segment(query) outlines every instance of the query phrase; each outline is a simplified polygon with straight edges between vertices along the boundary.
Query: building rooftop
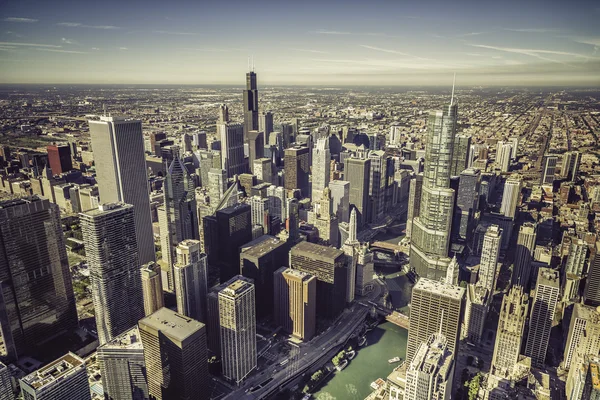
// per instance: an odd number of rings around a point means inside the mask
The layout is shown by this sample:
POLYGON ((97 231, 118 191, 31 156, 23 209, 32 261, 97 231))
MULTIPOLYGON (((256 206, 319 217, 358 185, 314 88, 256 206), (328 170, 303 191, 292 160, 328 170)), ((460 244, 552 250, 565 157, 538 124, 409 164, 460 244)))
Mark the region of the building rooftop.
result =
POLYGON ((86 215, 91 217, 105 214, 109 213, 128 209, 133 208, 133 205, 128 204, 124 203, 106 203, 98 206, 98 208, 85 211, 80 214, 82 215, 86 215))
POLYGON ((312 275, 303 271, 297 270, 290 268, 286 268, 283 272, 283 274, 292 277, 296 278, 300 280, 308 280, 314 277, 314 275, 312 275))
POLYGON ((558 287, 559 285, 559 275, 558 271, 547 268, 540 268, 538 274, 537 286, 542 285, 558 287))
MULTIPOLYGON (((258 258, 267 254, 273 250, 285 245, 286 243, 272 236, 263 235, 267 237, 255 244, 249 247, 245 245, 242 251, 242 257, 254 257, 258 258)), ((263 236, 260 237, 263 238, 263 236)))
POLYGON ((36 391, 61 379, 69 375, 79 372, 82 368, 85 369, 85 364, 83 359, 73 353, 69 352, 63 356, 47 365, 28 375, 20 380, 36 391))
POLYGON ((465 294, 465 289, 458 286, 447 284, 443 282, 431 280, 426 278, 420 278, 416 285, 414 286, 413 291, 416 289, 427 292, 435 293, 443 296, 453 298, 459 300, 463 298, 465 294))
POLYGON ((98 348, 100 349, 143 349, 141 338, 138 326, 136 326, 131 329, 114 338, 108 342, 103 345, 98 348))
POLYGON ((292 255, 298 255, 307 257, 319 260, 328 261, 332 261, 336 259, 344 254, 341 250, 331 247, 329 247, 312 243, 305 241, 303 241, 292 247, 291 251, 292 255))
POLYGON ((187 317, 164 307, 139 321, 139 325, 141 329, 148 327, 161 332, 171 338, 177 340, 182 341, 193 335, 199 330, 204 327, 204 324, 191 318, 187 317))
POLYGON ((252 279, 247 278, 239 275, 227 282, 227 286, 218 293, 229 297, 236 297, 244 293, 249 290, 251 290, 254 286, 252 279))

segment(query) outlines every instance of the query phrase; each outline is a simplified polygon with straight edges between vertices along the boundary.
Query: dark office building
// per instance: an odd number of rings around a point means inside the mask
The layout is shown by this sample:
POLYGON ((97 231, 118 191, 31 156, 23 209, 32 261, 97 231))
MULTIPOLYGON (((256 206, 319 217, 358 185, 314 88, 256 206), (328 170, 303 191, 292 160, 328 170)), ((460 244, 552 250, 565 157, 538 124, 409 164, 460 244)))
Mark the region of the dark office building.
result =
POLYGON ((288 267, 289 259, 288 253, 289 249, 287 243, 274 237, 268 237, 268 239, 242 251, 240 255, 241 261, 241 274, 246 277, 253 279, 256 289, 256 317, 259 319, 272 314, 273 308, 274 272, 279 268, 283 266, 288 267))
POLYGON ((48 158, 48 162, 52 171, 56 175, 61 174, 69 171, 73 169, 71 157, 71 153, 69 145, 60 146, 52 145, 48 145, 47 148, 48 158))
POLYGON ((309 197, 309 172, 310 168, 309 161, 309 149, 306 147, 297 146, 295 147, 286 149, 284 155, 284 161, 285 173, 284 186, 286 190, 300 189, 303 197, 309 197))
POLYGON ((247 138, 248 132, 259 129, 258 106, 258 100, 257 79, 255 71, 251 71, 246 74, 246 90, 243 91, 244 111, 244 137, 247 138))
POLYGON ((595 255, 592 259, 590 259, 588 274, 585 287, 584 296, 584 300, 585 304, 592 306, 600 306, 600 242, 596 242, 595 255))
POLYGON ((158 148, 158 152, 156 145, 161 141, 167 139, 167 137, 166 133, 162 132, 154 132, 150 134, 150 143, 151 151, 155 153, 153 154, 156 156, 160 156, 160 147, 158 148))
POLYGON ((346 181, 350 182, 349 202, 351 207, 355 207, 358 214, 358 226, 361 227, 371 222, 371 207, 369 207, 369 184, 371 164, 371 159, 350 158, 345 159, 344 176, 346 181))
POLYGON ((459 184, 456 198, 453 222, 452 235, 452 241, 455 242, 465 243, 471 240, 474 228, 475 214, 478 209, 479 197, 480 172, 478 169, 470 168, 460 172, 459 184))
POLYGON ((297 244, 291 249, 290 258, 291 268, 302 271, 317 277, 317 317, 334 318, 340 314, 345 308, 349 279, 349 271, 346 264, 346 256, 341 250, 304 241, 297 244))

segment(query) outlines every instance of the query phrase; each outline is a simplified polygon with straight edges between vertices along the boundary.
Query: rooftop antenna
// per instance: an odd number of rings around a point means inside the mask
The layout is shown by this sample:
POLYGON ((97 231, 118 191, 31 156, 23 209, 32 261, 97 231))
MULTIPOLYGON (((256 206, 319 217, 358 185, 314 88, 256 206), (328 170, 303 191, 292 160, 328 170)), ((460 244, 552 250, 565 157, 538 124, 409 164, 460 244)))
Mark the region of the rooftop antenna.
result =
POLYGON ((450 106, 454 105, 453 104, 453 102, 455 87, 455 83, 456 73, 454 73, 453 82, 452 90, 451 101, 450 106))
POLYGON ((255 70, 255 68, 254 59, 252 55, 252 72, 256 71, 255 70))

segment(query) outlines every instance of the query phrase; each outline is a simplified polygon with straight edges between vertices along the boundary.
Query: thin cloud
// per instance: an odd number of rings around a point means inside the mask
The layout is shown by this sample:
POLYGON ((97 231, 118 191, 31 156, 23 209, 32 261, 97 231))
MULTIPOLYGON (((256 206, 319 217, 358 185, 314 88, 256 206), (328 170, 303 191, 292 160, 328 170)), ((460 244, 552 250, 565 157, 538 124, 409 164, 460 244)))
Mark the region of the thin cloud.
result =
POLYGON ((46 48, 36 48, 36 50, 40 51, 44 51, 62 53, 81 54, 89 54, 86 52, 77 51, 67 50, 56 49, 46 48))
POLYGON ((492 46, 487 45, 475 44, 469 44, 470 46, 489 49, 506 52, 528 55, 534 55, 534 57, 539 57, 540 54, 544 54, 565 56, 569 56, 578 58, 589 59, 593 57, 585 55, 576 53, 559 51, 539 49, 530 49, 512 48, 492 46))
POLYGON ((358 46, 368 49, 382 52, 396 54, 407 56, 410 56, 410 54, 394 50, 381 48, 367 45, 365 45, 362 44, 358 46))
POLYGON ((487 32, 470 32, 468 33, 456 35, 456 37, 464 37, 477 36, 489 33, 487 32))
POLYGON ((315 30, 317 31, 312 31, 312 33, 330 35, 351 35, 351 32, 340 31, 326 30, 315 30))
POLYGON ((34 23, 40 21, 37 19, 28 18, 16 17, 6 17, 8 18, 4 18, 3 21, 8 22, 27 23, 34 23))
POLYGON ((541 28, 504 28, 504 30, 509 31, 518 32, 539 33, 546 33, 559 32, 559 31, 555 29, 541 28))
POLYGON ((573 41, 578 43, 587 44, 596 47, 600 47, 600 37, 568 37, 573 41))
POLYGON ((96 51, 100 50, 100 49, 96 47, 92 47, 91 50, 95 50, 96 51))
POLYGON ((230 50, 229 49, 215 48, 180 48, 180 50, 194 51, 203 52, 230 52, 230 50))
POLYGON ((290 50, 302 52, 314 53, 319 54, 329 54, 329 52, 324 51, 307 49, 291 48, 290 50))
POLYGON ((119 47, 119 50, 125 51, 130 50, 126 47, 119 47))
POLYGON ((172 35, 195 35, 198 33, 188 32, 172 31, 156 30, 155 31, 151 31, 154 33, 172 35))
POLYGON ((11 36, 18 38, 22 38, 23 36, 23 35, 15 33, 15 32, 10 31, 6 31, 5 34, 11 36))
POLYGON ((93 29, 112 30, 121 29, 120 27, 108 25, 88 25, 76 22, 61 22, 56 24, 57 26, 77 28, 88 28, 93 29))
POLYGON ((61 42, 67 44, 77 44, 77 42, 75 40, 66 38, 61 38, 61 42))
POLYGON ((27 46, 34 47, 55 48, 60 48, 63 46, 56 45, 40 44, 30 43, 10 42, 0 42, 0 45, 7 46, 27 46))

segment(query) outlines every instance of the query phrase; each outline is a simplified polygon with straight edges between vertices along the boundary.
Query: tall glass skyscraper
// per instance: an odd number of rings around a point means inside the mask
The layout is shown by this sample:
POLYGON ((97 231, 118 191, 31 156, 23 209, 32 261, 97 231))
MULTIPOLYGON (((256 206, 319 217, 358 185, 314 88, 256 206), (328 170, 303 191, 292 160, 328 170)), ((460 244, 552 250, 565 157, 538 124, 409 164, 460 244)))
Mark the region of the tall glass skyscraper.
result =
POLYGON ((454 201, 454 190, 450 188, 451 164, 453 152, 454 138, 456 134, 457 105, 452 102, 446 111, 439 111, 431 113, 429 118, 422 191, 419 216, 414 218, 411 230, 411 242, 410 267, 420 276, 436 280, 443 279, 446 274, 446 270, 451 260, 448 256, 454 201))
POLYGON ((243 93, 244 109, 244 137, 247 141, 248 132, 255 130, 259 130, 258 101, 257 79, 256 74, 253 70, 246 73, 246 88, 243 93))
POLYGON ((35 356, 37 347, 61 333, 77 328, 77 315, 67 255, 62 232, 58 207, 47 200, 35 196, 27 199, 12 200, 0 202, 0 304, 0 327, 3 340, 9 358, 16 359, 22 354, 35 356))

